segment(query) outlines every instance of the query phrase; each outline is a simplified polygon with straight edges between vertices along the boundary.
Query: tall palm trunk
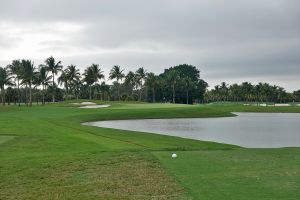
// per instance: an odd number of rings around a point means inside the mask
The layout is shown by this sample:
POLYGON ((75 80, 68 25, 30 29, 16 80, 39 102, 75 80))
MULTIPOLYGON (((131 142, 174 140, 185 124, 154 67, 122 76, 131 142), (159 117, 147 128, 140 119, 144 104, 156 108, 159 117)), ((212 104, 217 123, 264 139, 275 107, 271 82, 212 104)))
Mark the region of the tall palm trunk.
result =
POLYGON ((79 88, 77 88, 76 94, 76 98, 78 101, 79 97, 79 88))
POLYGON ((45 97, 44 93, 44 89, 45 85, 43 83, 42 85, 42 105, 45 105, 45 100, 44 95, 45 97))
POLYGON ((92 99, 91 94, 91 84, 89 87, 89 99, 91 100, 92 99))
POLYGON ((65 82, 66 92, 66 98, 64 99, 68 100, 68 96, 69 92, 68 88, 68 84, 69 83, 65 82))
POLYGON ((28 88, 26 83, 25 90, 25 103, 27 107, 28 105, 28 92, 27 94, 28 90, 27 92, 28 88))
POLYGON ((187 90, 186 95, 186 100, 187 98, 186 103, 187 104, 189 104, 189 90, 187 90))
POLYGON ((141 80, 140 86, 139 97, 139 101, 143 100, 142 99, 142 95, 143 89, 142 91, 143 87, 143 80, 141 80))
POLYGON ((1 92, 2 102, 3 107, 5 104, 5 92, 4 88, 5 87, 1 88, 1 92))
POLYGON ((131 93, 132 100, 134 95, 134 90, 135 86, 133 84, 132 88, 131 93))
POLYGON ((20 92, 19 83, 19 79, 17 79, 17 83, 18 93, 18 105, 20 108, 20 99, 21 101, 20 96, 20 92))
POLYGON ((118 80, 117 79, 118 85, 118 99, 120 102, 120 85, 118 80))
POLYGON ((153 96, 152 94, 153 98, 153 103, 154 103, 156 98, 155 97, 155 88, 153 86, 152 90, 153 96))
POLYGON ((55 101, 55 83, 54 76, 54 72, 52 71, 53 82, 52 86, 53 85, 52 99, 53 104, 55 101))
POLYGON ((140 88, 139 95, 139 101, 141 101, 141 90, 140 88))
POLYGON ((175 105, 175 84, 172 84, 173 96, 173 102, 175 105))
POLYGON ((142 97, 142 85, 141 85, 139 93, 139 101, 141 101, 142 97))
POLYGON ((32 95, 31 82, 29 85, 29 105, 32 106, 32 95))

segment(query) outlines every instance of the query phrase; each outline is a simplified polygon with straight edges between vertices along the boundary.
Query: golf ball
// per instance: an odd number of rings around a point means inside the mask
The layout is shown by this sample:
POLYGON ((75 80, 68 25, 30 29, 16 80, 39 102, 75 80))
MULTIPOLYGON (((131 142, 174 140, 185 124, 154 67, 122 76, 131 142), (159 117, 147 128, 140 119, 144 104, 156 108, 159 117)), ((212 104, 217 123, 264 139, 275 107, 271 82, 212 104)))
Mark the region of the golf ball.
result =
POLYGON ((175 153, 173 153, 172 156, 172 158, 177 158, 177 154, 175 153))

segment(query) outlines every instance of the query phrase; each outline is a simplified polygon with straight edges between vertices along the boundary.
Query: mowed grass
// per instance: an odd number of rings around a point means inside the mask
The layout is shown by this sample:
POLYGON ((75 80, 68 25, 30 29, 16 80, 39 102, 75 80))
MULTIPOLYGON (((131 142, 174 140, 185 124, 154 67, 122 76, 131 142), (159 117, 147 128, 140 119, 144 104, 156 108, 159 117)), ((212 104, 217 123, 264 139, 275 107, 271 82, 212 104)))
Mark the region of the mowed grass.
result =
POLYGON ((299 159, 299 149, 279 149, 263 150, 243 149, 233 145, 213 143, 160 135, 84 126, 80 122, 100 120, 154 118, 197 117, 232 117, 231 111, 282 112, 300 112, 300 107, 247 107, 240 105, 228 104, 206 105, 186 105, 108 102, 97 102, 104 104, 112 104, 110 108, 90 109, 80 109, 68 102, 43 106, 24 107, 10 106, 0 107, 0 199, 195 199, 200 198, 209 199, 243 197, 239 199, 252 199, 253 188, 249 187, 253 182, 249 179, 243 179, 244 175, 250 167, 244 167, 243 157, 251 163, 261 181, 269 177, 268 182, 274 185, 271 193, 267 190, 262 189, 258 191, 260 199, 280 199, 284 196, 291 198, 299 196, 299 182, 293 182, 283 176, 278 176, 284 169, 287 174, 293 178, 299 178, 299 169, 294 167, 299 159), (180 157, 176 160, 177 164, 173 166, 169 155, 174 151, 179 152, 180 157), (213 170, 209 173, 203 169, 201 164, 218 166, 217 173, 213 170), (245 180, 239 184, 235 184, 235 178, 228 179, 227 172, 233 176, 245 180), (223 183, 219 186, 226 185, 223 190, 216 191, 213 186, 218 183, 223 183), (266 164, 257 162, 256 154, 261 154, 260 159, 265 160, 266 164), (198 170, 204 170, 202 175, 207 173, 207 177, 198 177, 198 170), (264 166, 264 171, 269 171, 268 176, 258 171, 264 166), (228 170, 229 165, 236 166, 235 170, 228 170), (218 182, 213 182, 213 176, 218 177, 218 182), (287 183, 284 187, 279 183, 287 183))
POLYGON ((10 136, 0 135, 0 144, 8 141, 15 138, 15 136, 10 136))
POLYGON ((299 149, 287 148, 289 149, 247 149, 204 151, 182 151, 176 152, 178 156, 176 159, 170 159, 170 152, 154 152, 154 155, 162 162, 163 166, 185 186, 196 199, 208 199, 212 200, 227 199, 236 199, 240 200, 245 199, 274 199, 295 200, 300 198, 300 153, 299 149))

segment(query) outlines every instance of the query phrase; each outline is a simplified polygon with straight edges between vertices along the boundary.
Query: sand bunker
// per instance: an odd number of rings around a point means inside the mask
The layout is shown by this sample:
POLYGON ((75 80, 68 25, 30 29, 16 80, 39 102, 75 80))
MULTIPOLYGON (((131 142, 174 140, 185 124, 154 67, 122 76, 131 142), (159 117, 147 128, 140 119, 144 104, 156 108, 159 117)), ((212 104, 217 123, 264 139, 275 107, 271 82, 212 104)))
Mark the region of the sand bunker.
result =
POLYGON ((86 108, 90 109, 97 108, 105 108, 111 106, 109 105, 90 105, 86 106, 83 106, 78 108, 86 108))
POLYGON ((275 106, 277 106, 281 107, 282 105, 282 107, 287 106, 292 106, 289 104, 275 104, 275 106))
MULTIPOLYGON (((289 104, 268 104, 262 103, 264 104, 242 104, 245 106, 249 106, 249 105, 253 106, 257 106, 257 105, 266 107, 267 106, 283 107, 288 107, 293 105, 289 104)), ((298 105, 300 105, 299 103, 298 105)))
POLYGON ((83 102, 79 103, 71 103, 74 105, 96 105, 96 103, 92 102, 83 102))

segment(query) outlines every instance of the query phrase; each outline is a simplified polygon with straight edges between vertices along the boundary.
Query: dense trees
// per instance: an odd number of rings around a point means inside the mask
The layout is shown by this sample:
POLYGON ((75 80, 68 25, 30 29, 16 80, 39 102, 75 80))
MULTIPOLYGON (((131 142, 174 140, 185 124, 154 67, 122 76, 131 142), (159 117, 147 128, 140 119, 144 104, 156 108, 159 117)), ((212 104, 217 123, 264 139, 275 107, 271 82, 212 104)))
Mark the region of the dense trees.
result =
POLYGON ((129 94, 131 99, 135 98, 134 97, 134 91, 136 84, 137 81, 136 74, 135 74, 131 71, 129 71, 127 75, 125 77, 125 84, 128 88, 130 94, 129 94))
POLYGON ((0 67, 0 86, 1 94, 2 104, 5 105, 5 86, 13 85, 11 73, 9 70, 9 69, 7 66, 6 68, 0 67))
POLYGON ((291 93, 287 93, 283 88, 275 85, 271 85, 267 83, 258 83, 256 86, 248 82, 244 82, 239 85, 237 84, 229 85, 224 82, 219 85, 215 86, 215 88, 210 91, 206 92, 205 97, 205 102, 222 101, 233 101, 237 102, 241 101, 246 102, 269 102, 280 103, 289 102, 297 100, 297 95, 291 93))
POLYGON ((98 64, 93 64, 85 69, 81 76, 78 66, 70 65, 63 69, 62 62, 56 60, 51 56, 45 60, 45 64, 42 64, 37 68, 31 60, 14 60, 6 67, 0 67, 0 81, 1 97, 0 99, 2 104, 14 102, 16 104, 24 103, 31 106, 33 102, 40 102, 61 101, 65 99, 78 99, 125 100, 159 102, 186 103, 186 104, 218 101, 269 102, 287 102, 300 100, 300 90, 293 93, 286 92, 283 88, 265 83, 260 83, 256 85, 247 82, 229 85, 224 82, 207 91, 208 84, 200 77, 200 72, 195 66, 184 64, 165 69, 163 73, 157 75, 152 72, 148 72, 142 66, 135 71, 129 71, 125 76, 124 69, 117 65, 113 66, 109 74, 110 85, 105 82, 104 73, 98 64))
POLYGON ((20 107, 20 82, 22 74, 22 70, 21 72, 22 66, 22 62, 21 64, 20 60, 14 60, 11 62, 13 63, 7 66, 9 67, 17 86, 18 100, 18 104, 20 107))
POLYGON ((24 84, 29 87, 29 105, 32 106, 32 88, 33 84, 37 81, 37 72, 35 66, 34 68, 34 63, 30 60, 22 60, 22 66, 23 66, 21 70, 22 74, 21 76, 22 78, 22 84, 24 84))
POLYGON ((146 80, 145 85, 151 89, 152 93, 152 102, 155 102, 156 101, 156 97, 155 96, 156 90, 159 85, 159 79, 155 74, 151 72, 152 73, 148 73, 146 77, 146 80))
POLYGON ((300 90, 296 90, 298 91, 294 91, 293 94, 293 95, 296 100, 296 101, 300 101, 300 90))
POLYGON ((101 68, 99 68, 99 65, 95 64, 93 64, 85 70, 84 75, 84 82, 86 82, 89 87, 89 99, 92 99, 92 86, 98 82, 98 80, 104 79, 104 75, 102 70, 101 72, 101 68))
POLYGON ((178 80, 180 80, 180 78, 177 71, 173 69, 173 70, 168 71, 166 76, 166 80, 170 85, 172 89, 172 102, 175 103, 175 87, 178 80))
POLYGON ((203 102, 203 97, 208 85, 204 80, 200 79, 200 71, 196 67, 191 65, 184 64, 182 65, 178 65, 165 70, 164 73, 160 74, 159 77, 162 81, 160 89, 157 95, 160 98, 162 98, 169 102, 184 103, 203 102))
POLYGON ((135 74, 136 80, 136 85, 139 89, 139 101, 143 100, 142 99, 142 95, 144 83, 147 73, 145 69, 143 67, 139 68, 136 72, 136 76, 135 74))

